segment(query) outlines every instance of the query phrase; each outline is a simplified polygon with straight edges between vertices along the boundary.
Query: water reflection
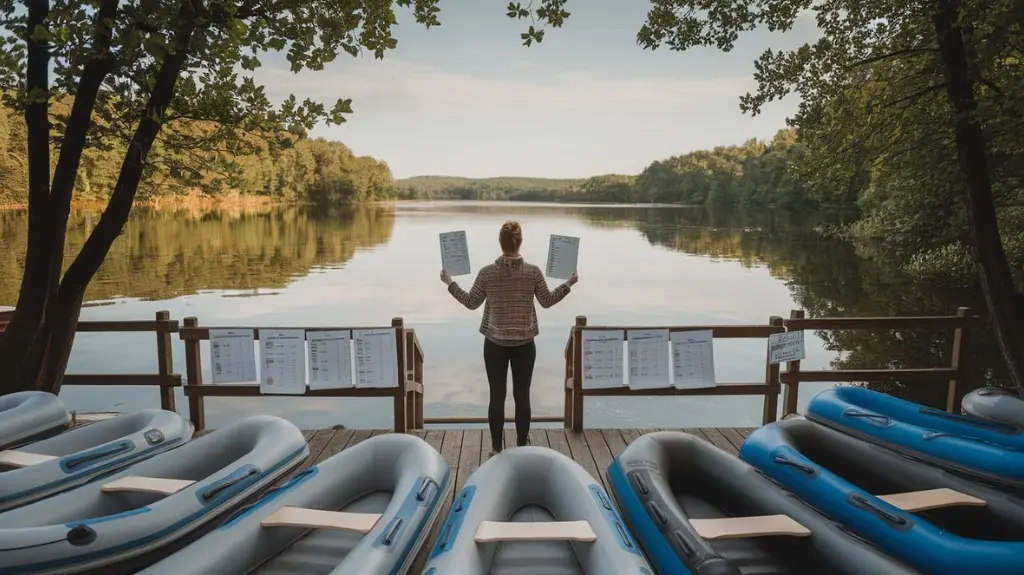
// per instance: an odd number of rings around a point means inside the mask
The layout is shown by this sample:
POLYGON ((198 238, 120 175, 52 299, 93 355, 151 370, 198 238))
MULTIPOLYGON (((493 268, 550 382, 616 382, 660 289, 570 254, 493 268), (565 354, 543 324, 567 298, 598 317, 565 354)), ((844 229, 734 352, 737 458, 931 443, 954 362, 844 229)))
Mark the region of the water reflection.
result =
MULTIPOLYGON (((947 314, 958 305, 979 305, 975 293, 927 291, 910 284, 898 272, 858 258, 849 243, 814 231, 828 224, 844 222, 851 215, 665 207, 463 202, 416 202, 322 214, 293 206, 230 212, 136 210, 86 295, 91 302, 105 305, 85 310, 86 319, 141 319, 167 308, 175 319, 194 315, 207 325, 385 325, 400 315, 418 332, 427 354, 427 410, 430 415, 483 414, 486 398, 480 355, 479 311, 469 312, 451 300, 438 280, 437 233, 461 229, 468 231, 474 270, 496 257, 496 231, 504 219, 520 219, 525 231, 524 257, 540 264, 545 260, 548 233, 581 236, 580 282, 563 304, 542 312, 534 393, 535 413, 561 413, 561 351, 575 315, 587 315, 592 324, 678 324, 763 323, 794 308, 805 308, 810 316, 947 314)), ((824 332, 810 339, 805 369, 944 366, 949 362, 949 334, 912 332, 824 332)), ((758 398, 722 397, 659 399, 588 398, 587 426, 667 426, 755 425, 761 418, 758 398)), ((306 427, 336 424, 369 427, 391 425, 387 400, 250 399, 208 400, 207 412, 212 426, 251 412, 277 412, 306 427)), ((78 339, 70 368, 71 372, 150 371, 156 366, 151 342, 136 335, 102 334, 78 339)), ((25 213, 0 211, 0 293, 0 305, 16 299, 27 227, 25 213)), ((721 381, 763 381, 764 341, 716 341, 716 371, 721 381)), ((69 388, 61 395, 79 409, 122 409, 155 404, 154 390, 69 388)), ((969 364, 975 385, 1000 373, 990 369, 1001 362, 985 333, 973 338, 969 364)), ((69 230, 68 260, 80 247, 99 214, 78 211, 69 230)), ((945 386, 888 388, 933 406, 944 406, 945 386)), ((175 369, 184 373, 184 349, 175 342, 175 369)), ((803 388, 800 404, 805 403, 822 384, 803 388)), ((468 285, 472 275, 455 279, 468 285)))

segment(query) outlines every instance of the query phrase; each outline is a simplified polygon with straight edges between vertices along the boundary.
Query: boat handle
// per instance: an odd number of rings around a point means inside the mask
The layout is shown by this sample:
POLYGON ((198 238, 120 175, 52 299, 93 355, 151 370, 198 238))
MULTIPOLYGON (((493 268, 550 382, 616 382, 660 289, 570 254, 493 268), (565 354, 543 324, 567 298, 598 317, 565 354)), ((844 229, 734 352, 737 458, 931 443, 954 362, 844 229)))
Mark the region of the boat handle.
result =
POLYGON ((453 526, 451 520, 450 520, 445 523, 440 539, 439 537, 439 549, 445 549, 448 544, 448 540, 452 530, 453 526))
POLYGON ((202 493, 202 498, 207 501, 215 497, 223 491, 245 480, 254 475, 259 475, 259 471, 255 469, 249 469, 242 475, 238 477, 211 488, 202 493))
POLYGON ((843 413, 844 416, 854 418, 863 418, 881 422, 882 425, 887 425, 893 422, 891 418, 883 415, 851 410, 843 413))
POLYGON ((931 431, 922 433, 922 440, 927 441, 944 437, 953 437, 957 439, 990 445, 1006 451, 1018 452, 1022 450, 1014 446, 1007 446, 997 443, 974 437, 945 432, 929 432, 931 431))
POLYGON ((907 525, 907 521, 905 518, 895 515, 873 504, 863 497, 856 494, 851 494, 849 500, 857 507, 864 509, 889 522, 901 526, 907 525))
POLYGON ((993 429, 1006 434, 1014 434, 1020 431, 1017 427, 996 422, 992 422, 972 417, 968 417, 932 408, 921 408, 920 413, 938 418, 951 420, 973 426, 983 428, 993 429))
POLYGON ((424 501, 426 498, 426 494, 432 482, 429 478, 424 478, 421 482, 420 486, 416 493, 416 501, 424 501))
POLYGON ((382 541, 385 546, 390 546, 393 542, 403 522, 403 518, 396 518, 382 537, 382 541))
POLYGON ((779 454, 774 456, 774 463, 781 465, 786 465, 794 467, 806 474, 811 475, 815 475, 815 469, 808 465, 795 461, 789 459, 783 455, 779 454))
POLYGON ((129 451, 135 447, 129 443, 122 443, 104 451, 97 452, 77 457, 71 458, 63 463, 64 467, 70 470, 85 464, 117 454, 122 452, 129 451))

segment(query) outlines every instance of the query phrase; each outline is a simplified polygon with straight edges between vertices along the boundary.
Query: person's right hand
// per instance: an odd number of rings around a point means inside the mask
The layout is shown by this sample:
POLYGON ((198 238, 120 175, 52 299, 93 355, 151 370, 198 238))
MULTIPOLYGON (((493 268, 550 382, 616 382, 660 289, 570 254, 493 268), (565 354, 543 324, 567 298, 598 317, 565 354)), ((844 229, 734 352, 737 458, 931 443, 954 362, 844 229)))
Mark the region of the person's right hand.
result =
POLYGON ((446 285, 450 285, 453 281, 452 279, 446 270, 442 269, 440 272, 440 278, 442 282, 446 285))
POLYGON ((574 272, 570 278, 568 279, 566 283, 570 286, 574 285, 575 284, 579 281, 578 272, 574 272))

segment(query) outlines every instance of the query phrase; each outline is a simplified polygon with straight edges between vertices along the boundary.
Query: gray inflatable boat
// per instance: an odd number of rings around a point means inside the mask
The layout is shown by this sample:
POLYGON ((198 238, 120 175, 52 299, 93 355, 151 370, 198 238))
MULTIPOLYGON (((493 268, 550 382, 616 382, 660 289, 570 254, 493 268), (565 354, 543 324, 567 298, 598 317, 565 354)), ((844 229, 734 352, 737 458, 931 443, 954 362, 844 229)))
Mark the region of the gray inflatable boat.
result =
POLYGON ((607 471, 612 492, 632 530, 659 573, 707 575, 910 575, 919 573, 884 553, 880 548, 850 534, 846 528, 824 516, 770 480, 751 465, 690 434, 666 431, 647 434, 631 443, 613 462, 607 471))
POLYGON ((259 574, 288 575, 397 575, 405 573, 444 507, 441 497, 449 488, 449 466, 437 451, 420 438, 403 434, 389 434, 373 437, 306 470, 231 517, 224 524, 173 555, 142 571, 139 575, 231 575, 259 574))
POLYGON ((587 472, 571 459, 549 448, 528 446, 509 449, 491 458, 473 473, 456 498, 431 551, 424 575, 652 575, 653 571, 604 490, 587 472))
MULTIPOLYGON (((274 483, 308 455, 308 447, 300 431, 288 421, 273 416, 252 416, 113 474, 72 490, 0 514, 0 573, 6 575, 92 573, 106 575, 133 573, 171 552, 176 547, 214 525, 217 518, 274 483)), ((182 565, 182 573, 190 573, 190 566, 182 565)))
POLYGON ((1024 428, 1024 400, 1017 394, 1010 390, 992 387, 983 387, 965 395, 961 402, 961 407, 964 414, 1014 426, 1024 428))
POLYGON ((71 418, 62 401, 54 394, 38 391, 24 391, 0 396, 0 449, 16 446, 37 439, 60 433, 70 424, 71 418))
POLYGON ((98 477, 181 445, 191 438, 193 431, 192 423, 174 412, 155 409, 146 409, 75 428, 62 434, 14 449, 0 450, 0 511, 20 506, 75 487, 98 477))

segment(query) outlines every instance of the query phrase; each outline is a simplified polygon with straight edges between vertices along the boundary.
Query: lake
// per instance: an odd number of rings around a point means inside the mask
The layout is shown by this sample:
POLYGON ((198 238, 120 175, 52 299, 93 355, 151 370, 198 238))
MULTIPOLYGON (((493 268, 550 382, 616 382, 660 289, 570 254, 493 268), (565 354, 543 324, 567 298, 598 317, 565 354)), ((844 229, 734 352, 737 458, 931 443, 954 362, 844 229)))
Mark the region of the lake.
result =
MULTIPOLYGON (((534 415, 562 414, 563 348, 576 315, 586 315, 591 325, 765 324, 772 315, 788 316, 790 309, 806 308, 810 316, 945 314, 966 303, 954 294, 921 294, 888 271, 859 258, 847 243, 815 232, 830 223, 841 223, 844 215, 672 207, 545 204, 516 202, 411 202, 319 213, 298 206, 209 212, 180 209, 136 210, 89 289, 83 320, 151 319, 157 310, 169 310, 173 319, 196 316, 202 325, 291 326, 387 325, 399 315, 416 332, 425 352, 425 414, 429 416, 486 415, 487 388, 482 361, 481 309, 469 311, 453 300, 439 280, 439 232, 466 229, 474 272, 498 256, 497 231, 505 219, 516 219, 524 226, 523 257, 544 267, 549 234, 580 236, 579 283, 559 306, 538 310, 541 331, 532 394, 534 415)), ((587 427, 679 427, 760 425, 761 397, 591 398, 586 401, 587 427)), ((391 426, 390 399, 273 398, 207 399, 208 426, 217 427, 250 413, 273 413, 305 428, 332 427, 378 428, 391 426)), ((805 369, 848 367, 935 367, 949 362, 933 334, 917 341, 900 334, 848 334, 808 336, 805 369)), ((153 372, 156 367, 155 346, 149 337, 127 334, 85 334, 77 337, 69 373, 153 372)), ((0 212, 0 240, 6 248, 0 256, 0 305, 15 304, 28 225, 25 212, 0 212)), ((764 340, 715 340, 715 368, 718 381, 764 381, 764 340)), ((60 394, 71 409, 120 411, 159 405, 154 389, 65 387, 60 394)), ((69 233, 68 260, 81 246, 100 212, 79 211, 73 215, 69 233)), ((832 384, 803 385, 800 396, 801 410, 814 393, 832 384)), ((175 337, 175 371, 185 373, 183 343, 175 337)), ((943 394, 930 390, 913 397, 934 405, 943 394)), ((455 278, 467 290, 474 276, 455 278)), ((187 403, 179 391, 179 410, 187 413, 187 403)))

